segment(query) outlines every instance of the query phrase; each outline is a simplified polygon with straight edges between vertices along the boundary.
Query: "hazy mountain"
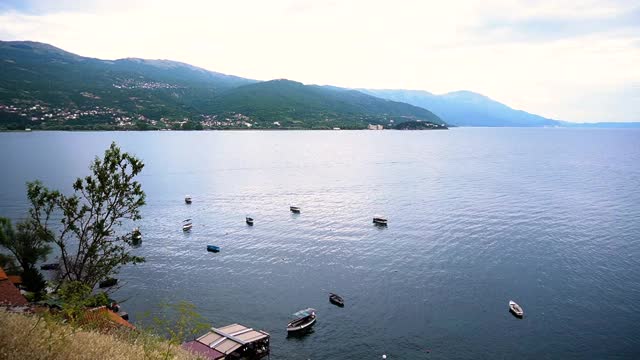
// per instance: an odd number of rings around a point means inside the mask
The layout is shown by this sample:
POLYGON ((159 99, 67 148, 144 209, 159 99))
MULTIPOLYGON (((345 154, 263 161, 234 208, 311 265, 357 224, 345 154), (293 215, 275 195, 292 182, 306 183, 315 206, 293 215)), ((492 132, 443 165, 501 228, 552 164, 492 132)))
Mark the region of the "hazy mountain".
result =
POLYGON ((459 126, 521 126, 525 127, 546 126, 555 126, 562 125, 559 121, 542 117, 519 110, 514 109, 480 94, 468 91, 458 91, 440 95, 435 95, 426 91, 408 90, 384 90, 360 89, 360 91, 387 99, 404 102, 429 109, 448 123, 459 126))

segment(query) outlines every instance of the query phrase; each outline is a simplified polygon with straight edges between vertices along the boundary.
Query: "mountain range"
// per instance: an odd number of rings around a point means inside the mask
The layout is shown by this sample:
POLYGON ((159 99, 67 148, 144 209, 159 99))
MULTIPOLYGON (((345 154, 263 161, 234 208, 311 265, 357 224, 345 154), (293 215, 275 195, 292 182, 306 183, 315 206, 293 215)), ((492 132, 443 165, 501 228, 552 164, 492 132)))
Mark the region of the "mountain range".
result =
POLYGON ((469 91, 458 91, 439 95, 435 95, 426 91, 412 90, 386 90, 358 89, 363 92, 371 95, 411 104, 429 109, 448 122, 457 126, 504 126, 527 127, 554 126, 562 126, 562 122, 532 114, 520 110, 516 110, 480 94, 469 91))
MULTIPOLYGON (((562 126, 623 127, 640 125, 636 123, 621 123, 577 124, 547 118, 515 109, 482 95, 468 91, 457 91, 437 96, 426 91, 408 90, 347 89, 331 86, 306 85, 287 79, 260 81, 214 72, 176 61, 132 58, 104 60, 80 56, 46 44, 28 41, 0 41, 0 128, 83 129, 99 129, 128 128, 149 129, 252 128, 327 129, 334 128, 359 129, 375 124, 394 127, 403 122, 422 122, 443 126, 516 126, 523 127, 562 126)), ((421 126, 405 126, 401 128, 432 128, 421 126)))
POLYGON ((446 126, 444 121, 424 108, 373 96, 354 90, 303 84, 288 80, 257 81, 218 73, 174 61, 130 58, 111 61, 78 56, 47 44, 32 42, 0 42, 0 124, 37 128, 71 128, 98 129, 119 127, 154 128, 301 128, 305 129, 366 128, 368 124, 388 125, 408 121, 420 121, 446 126))

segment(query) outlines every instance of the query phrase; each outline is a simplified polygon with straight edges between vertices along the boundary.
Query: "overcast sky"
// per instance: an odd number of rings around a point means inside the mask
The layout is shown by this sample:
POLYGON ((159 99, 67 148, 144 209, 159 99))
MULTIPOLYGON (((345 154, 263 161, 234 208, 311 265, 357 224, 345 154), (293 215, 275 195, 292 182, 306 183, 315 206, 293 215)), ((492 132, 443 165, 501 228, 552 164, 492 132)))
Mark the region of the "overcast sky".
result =
POLYGON ((178 60, 219 72, 262 80, 285 78, 308 83, 353 87, 415 89, 438 93, 460 90, 475 91, 516 108, 557 119, 581 122, 612 121, 640 121, 640 1, 542 0, 538 1, 474 0, 459 1, 389 0, 228 0, 224 1, 162 0, 0 0, 0 40, 29 40, 45 42, 80 55, 108 59, 135 57, 178 60))

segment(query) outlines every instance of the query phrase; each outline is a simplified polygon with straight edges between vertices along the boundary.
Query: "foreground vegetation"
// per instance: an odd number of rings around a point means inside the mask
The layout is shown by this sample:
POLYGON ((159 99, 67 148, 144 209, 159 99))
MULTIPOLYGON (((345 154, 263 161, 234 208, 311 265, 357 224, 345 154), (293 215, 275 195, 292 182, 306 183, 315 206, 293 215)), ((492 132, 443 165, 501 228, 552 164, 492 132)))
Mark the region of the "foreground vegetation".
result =
MULTIPOLYGON (((28 292, 29 305, 17 294, 7 297, 1 305, 15 305, 8 311, 17 311, 21 313, 0 312, 0 359, 187 359, 196 358, 178 348, 183 341, 194 338, 208 327, 191 303, 163 304, 162 317, 152 318, 152 326, 141 331, 118 315, 119 307, 107 292, 95 290, 99 283, 116 275, 122 266, 144 262, 143 258, 133 255, 131 251, 135 243, 130 229, 122 222, 133 223, 141 218, 140 208, 145 204, 145 195, 136 177, 144 167, 143 162, 112 143, 102 158, 96 157, 90 165, 91 174, 75 180, 71 195, 47 188, 42 182, 35 181, 27 183, 27 196, 31 204, 27 216, 14 227, 10 219, 0 217, 0 252, 0 267, 22 278, 18 285, 28 292), (53 278, 46 283, 36 264, 46 260, 52 246, 58 248, 59 258, 53 264, 56 272, 53 278), (38 315, 23 315, 21 311, 34 312, 38 315)), ((5 290, 15 286, 9 283, 5 290)))
POLYGON ((61 323, 55 319, 44 315, 28 315, 9 313, 0 310, 0 359, 11 359, 15 360, 30 359, 116 359, 176 359, 185 360, 198 359, 200 358, 183 350, 174 344, 144 332, 121 329, 113 329, 107 333, 101 332, 88 326, 83 328, 61 323))

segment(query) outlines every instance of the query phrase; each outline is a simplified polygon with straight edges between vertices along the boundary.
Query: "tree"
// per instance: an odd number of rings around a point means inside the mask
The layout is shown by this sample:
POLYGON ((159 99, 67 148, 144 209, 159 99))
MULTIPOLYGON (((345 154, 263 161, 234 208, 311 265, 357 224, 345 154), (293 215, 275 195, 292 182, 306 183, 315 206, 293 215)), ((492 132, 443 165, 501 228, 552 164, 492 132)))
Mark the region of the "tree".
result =
POLYGON ((51 251, 51 247, 47 243, 47 237, 41 235, 38 230, 37 224, 30 220, 24 221, 17 224, 17 232, 14 230, 10 220, 6 218, 0 218, 0 245, 9 250, 23 270, 34 267, 38 261, 45 260, 47 255, 51 251))
POLYGON ((141 219, 140 209, 145 203, 145 195, 139 182, 134 180, 144 167, 142 161, 120 149, 116 144, 112 143, 102 159, 96 157, 90 167, 92 174, 83 178, 78 178, 73 184, 74 194, 67 196, 58 191, 49 190, 39 180, 27 184, 27 194, 31 203, 30 216, 43 233, 51 233, 51 241, 60 249, 61 267, 60 277, 62 281, 79 281, 92 288, 100 281, 117 273, 122 265, 142 263, 145 259, 130 254, 133 239, 131 231, 117 234, 124 220, 135 221, 141 219), (49 224, 52 214, 58 212, 61 218, 60 223, 53 232, 49 224))
POLYGON ((45 260, 51 249, 47 242, 50 238, 49 233, 39 231, 37 224, 32 220, 28 220, 18 223, 16 232, 14 230, 10 220, 6 218, 0 218, 0 245, 8 250, 13 256, 22 270, 21 275, 24 286, 30 291, 34 292, 38 298, 46 285, 44 279, 36 267, 36 262, 45 260))
POLYGON ((15 259, 10 255, 0 253, 0 267, 1 267, 7 272, 9 272, 17 268, 16 264, 15 263, 15 259))
MULTIPOLYGON (((209 327, 201 315, 197 312, 194 304, 186 301, 181 301, 177 303, 162 303, 161 306, 160 316, 153 317, 151 326, 146 330, 152 334, 157 334, 168 337, 167 346, 164 352, 165 359, 168 359, 172 353, 172 347, 178 348, 184 341, 194 339, 209 327)), ((150 313, 146 312, 142 317, 148 317, 150 313)))

